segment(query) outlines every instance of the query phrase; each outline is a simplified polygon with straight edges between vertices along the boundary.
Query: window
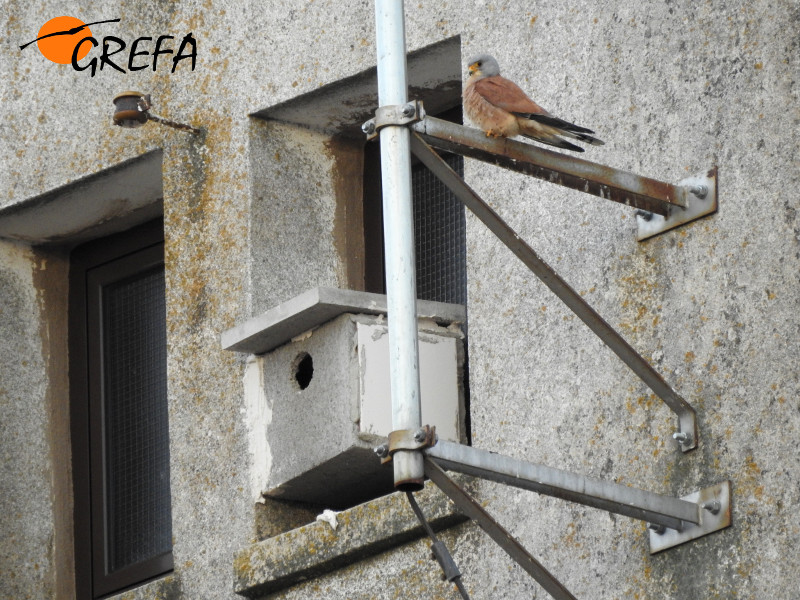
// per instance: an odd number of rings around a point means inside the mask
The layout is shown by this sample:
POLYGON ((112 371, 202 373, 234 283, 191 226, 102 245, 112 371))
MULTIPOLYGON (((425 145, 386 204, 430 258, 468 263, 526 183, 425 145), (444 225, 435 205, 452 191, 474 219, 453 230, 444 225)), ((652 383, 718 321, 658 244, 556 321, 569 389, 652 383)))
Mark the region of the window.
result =
POLYGON ((162 223, 158 221, 77 247, 71 255, 70 286, 70 380, 77 584, 78 598, 98 598, 135 585, 172 570, 172 547, 169 470, 169 446, 166 377, 166 319, 162 223))

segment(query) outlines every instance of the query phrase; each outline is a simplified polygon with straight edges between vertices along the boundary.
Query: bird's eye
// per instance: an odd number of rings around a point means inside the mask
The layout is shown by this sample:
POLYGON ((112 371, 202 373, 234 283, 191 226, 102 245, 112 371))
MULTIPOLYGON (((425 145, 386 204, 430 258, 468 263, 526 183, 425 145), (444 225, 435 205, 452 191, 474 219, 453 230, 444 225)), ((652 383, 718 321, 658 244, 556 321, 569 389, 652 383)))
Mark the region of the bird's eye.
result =
POLYGON ((482 66, 482 62, 480 61, 479 61, 476 63, 478 67, 482 66))

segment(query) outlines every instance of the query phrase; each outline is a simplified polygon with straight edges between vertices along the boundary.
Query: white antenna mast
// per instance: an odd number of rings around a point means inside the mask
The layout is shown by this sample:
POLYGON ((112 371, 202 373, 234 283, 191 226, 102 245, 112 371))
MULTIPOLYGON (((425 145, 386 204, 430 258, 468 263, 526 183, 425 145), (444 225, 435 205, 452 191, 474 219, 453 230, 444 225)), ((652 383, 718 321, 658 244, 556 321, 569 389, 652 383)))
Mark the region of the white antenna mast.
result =
MULTIPOLYGON (((410 133, 406 126, 389 124, 381 133, 380 140, 382 174, 387 306, 389 329, 389 353, 393 431, 417 431, 421 425, 421 410, 418 351, 413 213, 411 185, 410 133)), ((375 4, 378 84, 379 106, 404 106, 407 101, 407 72, 405 42, 404 12, 402 0, 377 0, 375 4)), ((404 450, 396 453, 393 457, 395 487, 405 491, 415 491, 422 488, 424 479, 423 458, 421 452, 404 450)))

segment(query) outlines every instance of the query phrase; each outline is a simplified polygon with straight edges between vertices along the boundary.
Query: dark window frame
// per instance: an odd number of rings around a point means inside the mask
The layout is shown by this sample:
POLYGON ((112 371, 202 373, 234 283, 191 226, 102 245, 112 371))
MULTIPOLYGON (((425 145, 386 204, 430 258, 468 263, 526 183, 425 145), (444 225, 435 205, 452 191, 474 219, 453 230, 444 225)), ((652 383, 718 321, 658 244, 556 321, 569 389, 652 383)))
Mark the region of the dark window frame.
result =
POLYGON ((72 251, 70 269, 69 316, 70 409, 72 449, 76 582, 76 598, 93 599, 120 592, 173 571, 172 550, 106 574, 109 534, 106 528, 105 469, 104 444, 105 434, 102 375, 99 368, 102 363, 102 344, 98 342, 103 327, 99 317, 102 304, 99 286, 163 266, 163 221, 159 219, 118 234, 84 244, 72 251))

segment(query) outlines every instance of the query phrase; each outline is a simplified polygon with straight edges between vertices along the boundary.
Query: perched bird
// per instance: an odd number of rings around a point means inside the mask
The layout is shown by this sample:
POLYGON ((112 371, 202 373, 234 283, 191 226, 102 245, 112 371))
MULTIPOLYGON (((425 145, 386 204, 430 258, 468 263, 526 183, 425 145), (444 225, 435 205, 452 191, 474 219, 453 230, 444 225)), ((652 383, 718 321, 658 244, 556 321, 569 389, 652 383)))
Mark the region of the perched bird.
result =
POLYGON ((540 142, 561 148, 579 152, 584 152, 582 148, 559 137, 564 136, 594 145, 601 145, 605 143, 592 135, 594 131, 576 125, 553 116, 527 96, 516 84, 500 75, 499 66, 495 58, 484 53, 471 59, 468 63, 469 76, 463 95, 463 105, 466 115, 490 137, 513 137, 521 135, 540 142))

